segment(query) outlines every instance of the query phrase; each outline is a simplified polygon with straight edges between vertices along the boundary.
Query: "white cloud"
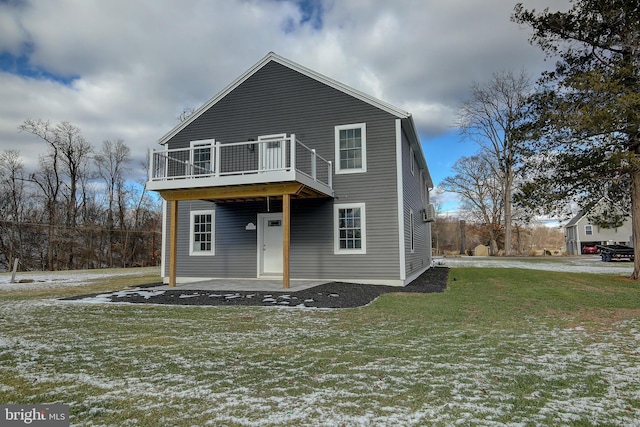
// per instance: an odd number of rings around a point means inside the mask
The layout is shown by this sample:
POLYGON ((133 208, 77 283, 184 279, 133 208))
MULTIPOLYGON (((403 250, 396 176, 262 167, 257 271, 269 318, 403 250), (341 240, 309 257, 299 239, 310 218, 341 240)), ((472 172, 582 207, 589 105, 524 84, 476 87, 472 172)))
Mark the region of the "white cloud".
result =
MULTIPOLYGON (((98 147, 102 140, 124 138, 139 162, 149 148, 155 148, 155 141, 177 124, 177 117, 184 107, 198 107, 271 51, 412 112, 421 133, 436 134, 451 128, 459 104, 467 95, 470 82, 486 80, 493 72, 508 68, 525 68, 535 75, 546 66, 539 51, 527 43, 528 33, 509 20, 513 5, 500 0, 477 2, 454 0, 419 2, 409 0, 323 1, 320 28, 314 20, 301 22, 304 14, 294 1, 225 0, 205 1, 136 0, 82 1, 61 0, 54 2, 0 2, 0 53, 29 53, 30 66, 65 79, 77 78, 67 85, 51 80, 17 77, 6 63, 0 73, 0 135, 1 149, 19 148, 28 165, 34 165, 44 146, 37 139, 17 132, 17 126, 26 118, 42 118, 57 122, 66 120, 81 128, 86 138, 98 147)), ((526 7, 544 6, 543 0, 531 0, 526 7)))
POLYGON ((437 186, 436 186, 430 194, 430 202, 436 206, 438 211, 438 215, 449 216, 456 216, 460 215, 459 206, 461 201, 460 196, 456 193, 445 191, 437 186))

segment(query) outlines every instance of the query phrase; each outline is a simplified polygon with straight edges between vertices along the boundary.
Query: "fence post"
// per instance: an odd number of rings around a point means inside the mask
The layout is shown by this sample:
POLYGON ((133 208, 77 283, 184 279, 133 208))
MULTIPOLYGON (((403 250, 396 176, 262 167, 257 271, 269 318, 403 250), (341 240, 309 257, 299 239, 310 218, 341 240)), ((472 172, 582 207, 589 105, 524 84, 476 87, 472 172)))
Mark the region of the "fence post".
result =
POLYGON ((10 283, 15 283, 15 279, 17 268, 19 261, 19 260, 17 257, 14 261, 14 265, 13 267, 11 279, 10 283))
POLYGON ((291 172, 292 170, 295 174, 296 166, 296 138, 295 134, 291 134, 290 136, 291 140, 290 147, 290 164, 291 172))
POLYGON ((220 141, 215 140, 214 145, 214 154, 215 158, 214 161, 215 167, 215 171, 214 176, 219 178, 220 174, 221 164, 221 150, 220 141))
POLYGON ((328 161, 328 185, 331 189, 332 187, 332 179, 333 172, 332 161, 328 161))
POLYGON ((153 181, 154 169, 154 150, 150 150, 149 152, 148 150, 148 162, 149 160, 148 169, 148 182, 153 181))
POLYGON ((316 150, 314 149, 312 149, 311 169, 311 173, 314 180, 315 181, 317 181, 316 164, 316 150))

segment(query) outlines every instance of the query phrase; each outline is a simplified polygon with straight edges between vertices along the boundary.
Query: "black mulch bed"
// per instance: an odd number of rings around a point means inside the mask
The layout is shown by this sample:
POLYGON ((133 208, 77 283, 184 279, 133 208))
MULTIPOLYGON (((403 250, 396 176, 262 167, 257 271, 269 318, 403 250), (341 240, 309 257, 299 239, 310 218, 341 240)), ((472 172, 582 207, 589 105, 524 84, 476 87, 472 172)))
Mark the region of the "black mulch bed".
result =
POLYGON ((333 282, 294 292, 233 291, 187 290, 170 290, 158 291, 151 288, 160 284, 152 284, 144 289, 117 292, 110 294, 97 294, 72 297, 67 300, 79 300, 100 296, 114 302, 166 304, 172 305, 247 306, 268 306, 328 308, 346 308, 357 307, 366 305, 381 295, 387 293, 424 293, 443 292, 446 287, 449 269, 445 267, 435 267, 429 269, 406 287, 355 284, 338 282, 333 282))

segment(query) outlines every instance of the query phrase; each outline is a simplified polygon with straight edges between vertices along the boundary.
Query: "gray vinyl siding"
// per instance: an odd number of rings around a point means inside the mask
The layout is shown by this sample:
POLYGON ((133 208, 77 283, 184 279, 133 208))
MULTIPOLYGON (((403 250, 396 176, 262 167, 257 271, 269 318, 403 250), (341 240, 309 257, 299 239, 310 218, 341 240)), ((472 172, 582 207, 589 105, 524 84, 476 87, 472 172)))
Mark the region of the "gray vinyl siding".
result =
POLYGON ((428 202, 428 196, 426 193, 423 201, 420 175, 421 170, 416 161, 413 175, 411 172, 411 149, 407 138, 403 130, 402 135, 402 164, 404 212, 405 260, 405 272, 408 277, 429 266, 431 261, 431 241, 430 224, 422 221, 422 212, 428 202), (411 238, 410 215, 411 209, 414 214, 414 252, 411 251, 411 238))
MULTIPOLYGON (((179 201, 178 216, 178 236, 177 277, 225 277, 236 278, 257 277, 257 230, 246 230, 246 225, 250 222, 256 225, 258 213, 268 213, 266 202, 218 204, 202 201, 179 201), (215 210, 215 255, 195 256, 189 255, 190 236, 190 214, 192 210, 215 210)), ((333 279, 381 279, 379 274, 366 272, 357 269, 353 266, 362 265, 371 255, 334 255, 333 212, 333 201, 329 199, 297 199, 292 202, 291 217, 291 278, 304 279, 326 278, 333 279), (340 259, 348 261, 344 270, 338 268, 340 259)), ((377 241, 381 238, 372 229, 372 225, 367 226, 368 252, 389 254, 385 245, 380 251, 372 247, 370 241, 377 241)), ((281 201, 274 200, 269 203, 270 212, 281 212, 282 208, 281 201)), ((375 224, 379 222, 369 213, 367 204, 367 222, 375 224)), ((397 269, 397 261, 391 260, 390 267, 397 269)), ((387 276, 382 279, 397 279, 397 276, 387 276)), ((372 270, 371 262, 366 262, 372 270)))
MULTIPOLYGON (((245 204, 244 209, 232 208, 227 205, 217 205, 211 202, 194 200, 178 202, 177 277, 255 277, 256 267, 257 247, 256 232, 244 230, 249 221, 256 224, 255 205, 245 204), (215 256, 203 255, 189 256, 190 234, 190 215, 191 210, 215 210, 215 256)), ((165 263, 165 270, 168 266, 168 257, 165 263)), ((168 224, 165 225, 168 230, 168 224)))
MULTIPOLYGON (((263 135, 284 133, 292 134, 327 160, 334 161, 335 142, 334 129, 336 125, 366 123, 367 173, 333 175, 334 199, 296 199, 292 202, 291 235, 291 278, 396 280, 400 278, 398 239, 395 124, 395 116, 272 61, 251 76, 167 142, 170 148, 189 147, 189 141, 214 138, 222 143, 245 141, 263 135), (334 255, 333 203, 365 203, 367 250, 365 255, 334 255)), ((256 215, 266 204, 221 204, 216 206, 216 254, 212 257, 188 257, 189 207, 194 208, 196 202, 181 202, 177 276, 208 277, 256 277, 257 233, 243 230, 249 221, 256 223, 256 215)), ((272 204, 272 212, 281 211, 272 204)))

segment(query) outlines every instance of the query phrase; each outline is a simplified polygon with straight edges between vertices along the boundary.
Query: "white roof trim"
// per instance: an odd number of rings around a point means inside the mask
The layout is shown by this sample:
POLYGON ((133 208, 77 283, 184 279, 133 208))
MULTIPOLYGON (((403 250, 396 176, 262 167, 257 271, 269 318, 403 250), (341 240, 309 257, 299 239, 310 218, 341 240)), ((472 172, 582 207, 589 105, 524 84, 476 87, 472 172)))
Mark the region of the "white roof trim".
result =
POLYGON ((350 87, 278 55, 271 52, 261 60, 213 97, 198 109, 190 116, 158 140, 159 144, 165 144, 178 133, 250 77, 267 64, 272 61, 276 62, 287 67, 356 98, 387 112, 399 118, 404 119, 411 118, 411 114, 392 105, 350 87))

